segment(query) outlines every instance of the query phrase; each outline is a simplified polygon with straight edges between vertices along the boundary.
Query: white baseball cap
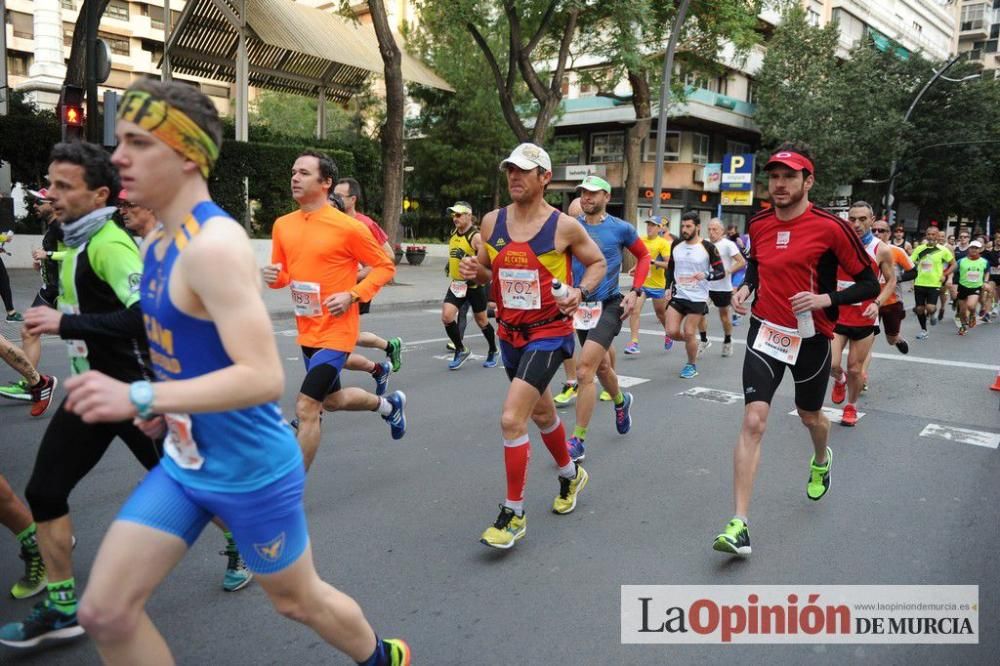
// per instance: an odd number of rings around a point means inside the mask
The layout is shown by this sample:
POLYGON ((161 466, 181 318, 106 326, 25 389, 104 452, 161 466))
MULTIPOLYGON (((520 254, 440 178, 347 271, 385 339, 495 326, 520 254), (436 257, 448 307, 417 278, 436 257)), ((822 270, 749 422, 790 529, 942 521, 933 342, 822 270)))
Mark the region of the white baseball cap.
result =
POLYGON ((973 240, 969 245, 969 247, 975 247, 979 249, 983 249, 983 244, 978 240, 973 240))
POLYGON ((531 170, 541 166, 547 173, 552 170, 550 157, 546 151, 538 145, 531 143, 522 143, 513 150, 509 157, 504 160, 499 164, 502 171, 508 163, 514 165, 523 170, 531 170))

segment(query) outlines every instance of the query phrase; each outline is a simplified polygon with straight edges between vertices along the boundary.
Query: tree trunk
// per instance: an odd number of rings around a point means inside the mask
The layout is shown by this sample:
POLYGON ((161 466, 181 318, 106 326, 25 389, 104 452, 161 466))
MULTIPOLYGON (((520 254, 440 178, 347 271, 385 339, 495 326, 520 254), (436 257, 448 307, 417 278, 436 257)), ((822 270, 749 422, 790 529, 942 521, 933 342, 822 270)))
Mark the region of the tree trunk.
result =
POLYGON ((392 243, 398 242, 400 213, 402 208, 403 164, 403 143, 405 100, 404 87, 401 71, 401 53, 390 28, 383 0, 370 0, 368 4, 384 65, 384 75, 387 109, 385 123, 381 129, 383 177, 383 226, 392 243))
POLYGON ((97 16, 102 16, 110 0, 83 0, 79 9, 79 13, 74 27, 70 54, 67 63, 67 69, 64 84, 85 87, 86 83, 86 42, 88 5, 94 2, 98 3, 97 16))
MULTIPOLYGON (((624 209, 624 219, 639 226, 638 231, 641 238, 645 231, 638 216, 639 189, 642 165, 641 158, 642 143, 649 137, 651 125, 651 101, 649 84, 644 74, 630 69, 628 75, 633 94, 632 100, 637 120, 635 124, 628 129, 625 148, 624 209)), ((635 262, 634 257, 630 254, 625 257, 624 270, 630 270, 635 262)))

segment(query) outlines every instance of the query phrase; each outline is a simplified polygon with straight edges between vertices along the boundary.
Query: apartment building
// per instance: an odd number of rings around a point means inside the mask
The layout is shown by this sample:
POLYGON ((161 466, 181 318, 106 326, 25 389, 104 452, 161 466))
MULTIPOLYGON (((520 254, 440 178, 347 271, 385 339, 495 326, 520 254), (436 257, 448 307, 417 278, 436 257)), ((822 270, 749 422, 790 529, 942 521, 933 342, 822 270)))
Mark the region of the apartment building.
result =
POLYGON ((981 64, 985 71, 991 72, 1000 79, 1000 51, 998 51, 998 37, 1000 37, 1000 0, 959 0, 955 3, 958 14, 958 52, 965 53, 970 60, 981 64))

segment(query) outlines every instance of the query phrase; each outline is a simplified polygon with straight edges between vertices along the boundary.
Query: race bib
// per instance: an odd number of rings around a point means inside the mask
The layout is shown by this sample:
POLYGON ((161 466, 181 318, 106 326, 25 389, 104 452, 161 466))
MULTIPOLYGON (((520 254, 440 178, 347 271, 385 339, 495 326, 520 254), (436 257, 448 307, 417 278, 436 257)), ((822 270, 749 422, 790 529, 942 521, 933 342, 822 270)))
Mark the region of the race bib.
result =
POLYGON ((204 459, 200 454, 192 433, 192 421, 190 416, 185 414, 164 414, 168 432, 164 445, 164 451, 181 469, 194 470, 200 470, 204 463, 204 459))
MULTIPOLYGON (((89 350, 85 341, 81 340, 66 339, 64 341, 66 345, 71 368, 71 374, 75 375, 80 374, 90 370, 90 366, 88 356, 89 350)), ((68 304, 60 304, 60 310, 65 314, 79 314, 79 309, 77 306, 68 304)))
POLYGON ((919 263, 919 268, 921 272, 932 272, 934 269, 934 261, 924 260, 919 263))
POLYGON ((301 317, 317 317, 322 315, 322 306, 320 300, 320 287, 318 283, 293 281, 291 284, 291 293, 296 316, 301 317))
POLYGON ((778 326, 766 321, 762 321, 752 348, 789 365, 795 365, 800 351, 802 339, 797 330, 778 326))
POLYGON ((676 278, 677 283, 684 286, 689 286, 697 284, 700 281, 695 278, 695 274, 686 274, 682 275, 677 275, 676 278))
POLYGON ((502 300, 505 307, 518 310, 541 310, 541 295, 539 274, 537 269, 520 269, 500 268, 498 272, 500 283, 502 300))
POLYGON ((601 316, 603 307, 600 301, 592 302, 581 302, 574 314, 573 321, 575 330, 593 330, 597 325, 601 316))
POLYGON ((450 287, 450 291, 456 298, 461 299, 466 297, 468 289, 468 284, 464 281, 452 281, 450 287))
POLYGON ((979 282, 982 278, 982 271, 967 271, 965 275, 966 281, 971 282, 979 282))
POLYGON ((989 271, 991 275, 1000 275, 1000 266, 992 266, 994 267, 990 267, 989 271))

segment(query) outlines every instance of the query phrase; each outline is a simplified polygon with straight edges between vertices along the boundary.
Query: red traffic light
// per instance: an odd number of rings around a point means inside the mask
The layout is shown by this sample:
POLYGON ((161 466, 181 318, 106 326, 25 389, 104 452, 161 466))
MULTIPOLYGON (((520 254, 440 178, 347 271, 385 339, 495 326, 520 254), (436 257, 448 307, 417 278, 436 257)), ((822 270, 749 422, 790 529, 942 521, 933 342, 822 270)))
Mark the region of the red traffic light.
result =
POLYGON ((80 127, 84 126, 83 113, 81 106, 70 105, 63 106, 63 123, 68 126, 80 127))

